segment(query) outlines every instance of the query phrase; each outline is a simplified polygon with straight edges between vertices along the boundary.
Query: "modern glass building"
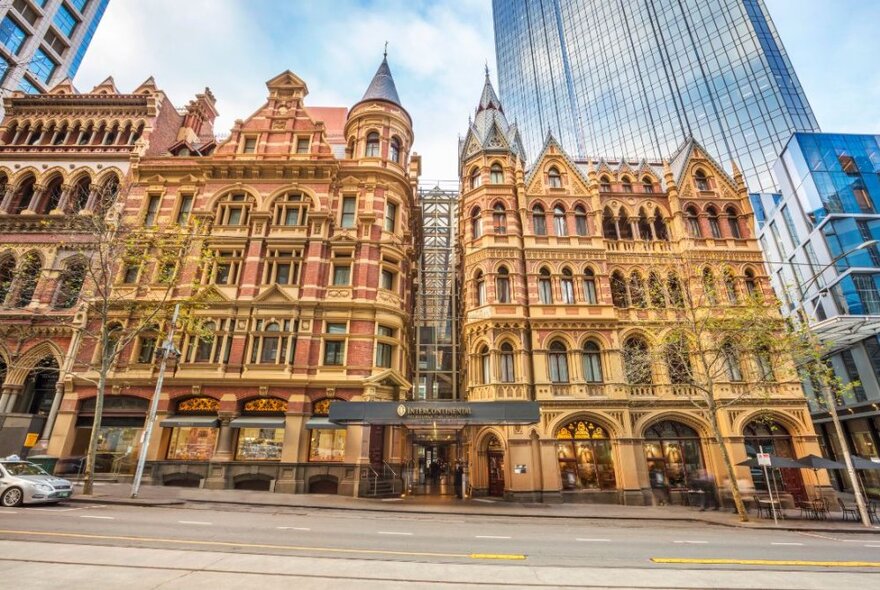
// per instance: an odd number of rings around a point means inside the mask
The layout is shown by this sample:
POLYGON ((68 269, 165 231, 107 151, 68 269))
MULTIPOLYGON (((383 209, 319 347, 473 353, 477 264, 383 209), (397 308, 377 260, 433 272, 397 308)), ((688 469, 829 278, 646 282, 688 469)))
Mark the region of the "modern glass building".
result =
POLYGON ((664 157, 691 135, 723 161, 737 160, 752 191, 776 190, 770 168, 793 131, 819 131, 817 123, 780 40, 763 0, 568 0, 493 0, 496 52, 501 93, 509 119, 516 121, 522 132, 528 156, 535 157, 549 129, 569 151, 577 151, 580 157, 598 154, 620 157, 664 157))
MULTIPOLYGON (((784 312, 808 323, 812 329, 833 350, 828 359, 837 376, 850 389, 839 404, 846 409, 839 412, 853 452, 866 458, 877 457, 880 444, 880 275, 880 135, 797 133, 791 138, 774 167, 780 193, 752 194, 752 200, 759 226, 759 237, 770 267, 773 285, 782 303, 784 312)), ((840 456, 830 417, 810 383, 805 383, 814 422, 830 457, 840 456)), ((873 496, 880 497, 880 474, 864 471, 865 485, 873 496)))
POLYGON ((10 0, 0 5, 0 87, 4 96, 16 90, 32 93, 45 92, 67 77, 73 79, 110 0, 10 0))

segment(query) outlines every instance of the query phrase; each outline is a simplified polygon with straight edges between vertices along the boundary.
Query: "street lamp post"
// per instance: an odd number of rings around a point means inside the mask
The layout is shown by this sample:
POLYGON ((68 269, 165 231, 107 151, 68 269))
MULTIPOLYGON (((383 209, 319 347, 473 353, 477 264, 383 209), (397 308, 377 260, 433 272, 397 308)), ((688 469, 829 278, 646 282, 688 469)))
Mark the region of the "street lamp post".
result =
POLYGON ((176 353, 173 339, 180 308, 180 304, 176 304, 168 330, 166 338, 161 347, 159 370, 156 384, 151 402, 149 413, 147 417, 141 443, 137 466, 132 485, 131 498, 137 498, 144 470, 151 435, 157 412, 158 404, 162 389, 166 367, 169 356, 176 353))
MULTIPOLYGON (((870 517, 857 475, 855 471, 848 443, 836 408, 837 404, 828 382, 828 378, 822 378, 820 382, 822 396, 834 426, 836 436, 843 455, 847 473, 852 484, 855 499, 862 523, 865 527, 871 527, 870 517)), ((857 251, 877 245, 880 241, 876 240, 869 240, 837 256, 821 269, 801 288, 803 293, 807 292, 809 286, 820 278, 823 273, 841 259, 857 251)), ((804 313, 809 338, 816 339, 815 343, 821 345, 817 336, 809 329, 809 318, 804 313)), ((803 310, 803 300, 801 304, 803 310)))

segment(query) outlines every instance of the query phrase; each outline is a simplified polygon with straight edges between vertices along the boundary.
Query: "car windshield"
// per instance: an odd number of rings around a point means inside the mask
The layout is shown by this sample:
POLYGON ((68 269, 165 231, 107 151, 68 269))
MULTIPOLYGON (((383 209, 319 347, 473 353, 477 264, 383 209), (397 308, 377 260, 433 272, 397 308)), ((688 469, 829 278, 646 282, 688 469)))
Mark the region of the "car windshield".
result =
POLYGON ((18 462, 14 463, 5 463, 3 464, 6 470, 9 474, 14 476, 27 475, 47 475, 47 473, 41 468, 33 464, 25 462, 18 462))

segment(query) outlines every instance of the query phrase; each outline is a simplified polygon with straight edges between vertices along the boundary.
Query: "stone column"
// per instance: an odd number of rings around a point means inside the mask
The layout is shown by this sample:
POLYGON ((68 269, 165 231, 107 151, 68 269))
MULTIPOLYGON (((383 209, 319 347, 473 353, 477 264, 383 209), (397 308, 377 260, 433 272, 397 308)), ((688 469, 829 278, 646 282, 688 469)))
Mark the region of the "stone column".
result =
POLYGON ((213 462, 224 462, 232 460, 233 452, 232 446, 233 430, 230 423, 234 416, 228 415, 221 415, 216 449, 211 460, 213 462))
POLYGON ((93 186, 90 190, 88 198, 85 206, 80 213, 90 213, 94 211, 95 205, 98 195, 98 188, 93 186))
POLYGON ((14 409, 16 403, 23 386, 20 385, 16 386, 11 385, 2 387, 2 394, 0 394, 0 413, 11 413, 14 409))
POLYGON ((35 214, 38 208, 41 199, 45 191, 45 187, 39 185, 35 185, 33 194, 25 210, 22 211, 22 214, 30 215, 35 214))
POLYGON ((43 431, 40 438, 40 444, 46 443, 47 445, 53 429, 64 393, 64 383, 60 381, 56 383, 55 394, 43 431))
POLYGON ((66 184, 61 187, 62 191, 56 208, 49 212, 54 215, 62 215, 68 212, 68 203, 72 190, 71 186, 66 184))
POLYGON ((0 213, 8 214, 15 191, 13 186, 9 186, 6 191, 0 204, 0 213))

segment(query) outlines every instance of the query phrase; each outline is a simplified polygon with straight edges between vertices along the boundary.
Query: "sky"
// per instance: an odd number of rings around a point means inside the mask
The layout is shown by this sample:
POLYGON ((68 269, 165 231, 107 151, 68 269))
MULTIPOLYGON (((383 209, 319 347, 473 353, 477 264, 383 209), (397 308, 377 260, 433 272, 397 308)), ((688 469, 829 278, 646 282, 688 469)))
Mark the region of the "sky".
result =
MULTIPOLYGON (((468 117, 477 105, 487 62, 495 80, 493 31, 490 0, 111 0, 74 83, 80 91, 87 91, 111 74, 121 92, 131 91, 152 74, 175 106, 181 107, 207 86, 215 93, 220 114, 214 129, 225 134, 236 119, 245 119, 264 103, 267 93, 265 82, 288 68, 308 85, 307 106, 351 106, 360 99, 382 58, 384 43, 388 41, 388 58, 402 103, 414 119, 415 151, 423 155, 422 181, 456 179, 458 134, 465 134, 468 117)), ((859 0, 765 0, 822 130, 833 132, 880 133, 880 71, 873 58, 880 53, 880 37, 875 30, 880 17, 880 2, 859 0)))

